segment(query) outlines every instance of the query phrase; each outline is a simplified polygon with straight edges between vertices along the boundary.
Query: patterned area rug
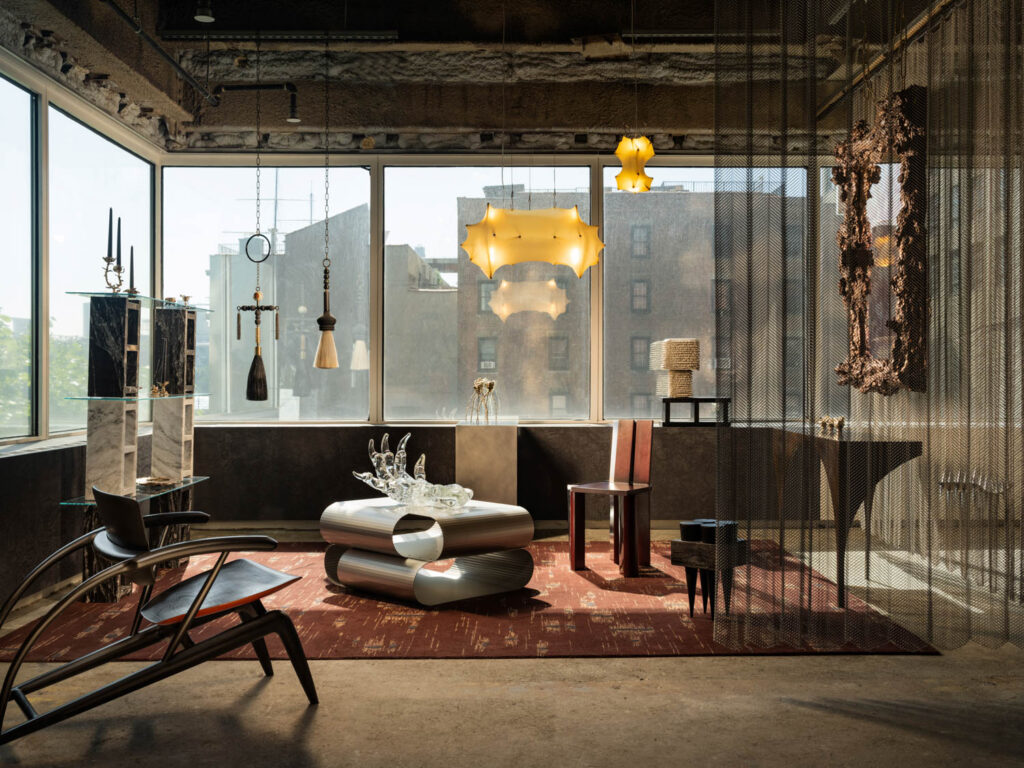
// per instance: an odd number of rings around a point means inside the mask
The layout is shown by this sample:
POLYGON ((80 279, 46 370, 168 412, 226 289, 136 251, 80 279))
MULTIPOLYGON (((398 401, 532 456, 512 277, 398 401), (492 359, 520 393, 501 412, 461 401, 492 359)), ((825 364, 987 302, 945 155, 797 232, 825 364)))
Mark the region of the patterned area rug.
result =
MULTIPOLYGON (((636 578, 622 578, 610 557, 609 544, 587 543, 587 571, 573 572, 569 568, 567 542, 535 542, 529 546, 537 567, 528 588, 501 596, 472 599, 433 608, 384 600, 332 586, 323 575, 323 545, 283 545, 275 552, 250 554, 248 558, 305 578, 264 600, 267 608, 284 610, 295 623, 309 659, 396 658, 460 658, 670 656, 751 653, 857 652, 858 648, 845 645, 743 649, 726 647, 714 642, 712 620, 702 612, 699 588, 694 619, 689 617, 684 570, 669 563, 669 541, 653 543, 652 566, 636 578)), ((132 595, 112 604, 75 604, 39 639, 29 658, 35 661, 68 661, 126 634, 136 604, 132 595)), ((835 606, 835 585, 816 572, 805 570, 803 582, 815 590, 814 616, 842 621, 854 613, 878 641, 871 644, 873 652, 931 652, 930 648, 851 595, 847 612, 835 606)), ((733 614, 744 611, 747 599, 756 602, 760 594, 779 594, 766 586, 780 575, 779 549, 768 542, 754 542, 750 585, 744 569, 737 570, 733 601, 733 614)), ((214 556, 194 557, 187 568, 163 572, 158 589, 211 566, 214 556)), ((25 627, 0 639, 0 659, 9 661, 29 629, 25 627)), ((219 619, 192 634, 197 640, 235 618, 219 619)), ((277 637, 267 639, 273 657, 286 658, 277 637)), ((159 659, 162 644, 130 658, 159 659)), ((225 658, 256 658, 248 645, 225 658)), ((771 606, 754 606, 758 613, 770 618, 771 606)), ((786 564, 792 575, 800 564, 787 556, 786 564)), ((789 576, 794 588, 802 580, 789 576)))

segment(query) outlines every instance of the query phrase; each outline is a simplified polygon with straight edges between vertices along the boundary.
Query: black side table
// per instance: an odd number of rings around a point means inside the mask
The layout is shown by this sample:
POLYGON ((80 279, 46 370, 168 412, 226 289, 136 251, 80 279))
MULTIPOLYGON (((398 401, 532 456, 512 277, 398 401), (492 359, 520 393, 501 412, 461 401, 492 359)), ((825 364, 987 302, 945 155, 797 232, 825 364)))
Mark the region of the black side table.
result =
POLYGON ((662 399, 664 406, 664 411, 662 427, 711 426, 726 426, 730 425, 729 412, 730 398, 704 397, 671 397, 662 399), (691 420, 672 421, 672 404, 691 404, 691 420), (713 403, 717 405, 716 419, 700 421, 700 406, 706 403, 713 403))

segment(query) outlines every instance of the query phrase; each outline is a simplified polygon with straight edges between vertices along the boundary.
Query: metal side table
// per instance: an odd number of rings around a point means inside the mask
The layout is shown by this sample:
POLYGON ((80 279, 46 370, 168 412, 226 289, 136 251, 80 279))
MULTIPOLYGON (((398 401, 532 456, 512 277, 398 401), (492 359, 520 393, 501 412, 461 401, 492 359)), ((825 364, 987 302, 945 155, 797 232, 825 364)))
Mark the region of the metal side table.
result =
POLYGON ((324 540, 330 544, 325 554, 326 577, 333 583, 432 606, 453 601, 508 592, 525 587, 532 577, 534 565, 531 554, 523 548, 533 539, 534 525, 528 510, 518 506, 479 501, 472 501, 460 508, 401 505, 387 498, 334 502, 321 514, 320 529, 324 540), (447 570, 425 569, 427 563, 454 557, 454 561, 447 570))

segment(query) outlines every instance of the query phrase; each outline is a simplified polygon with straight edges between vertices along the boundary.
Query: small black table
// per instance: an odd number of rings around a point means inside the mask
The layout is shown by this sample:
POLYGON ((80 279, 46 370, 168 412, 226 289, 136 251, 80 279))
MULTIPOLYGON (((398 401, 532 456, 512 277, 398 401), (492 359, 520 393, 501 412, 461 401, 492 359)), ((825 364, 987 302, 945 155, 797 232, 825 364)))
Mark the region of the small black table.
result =
POLYGON ((664 413, 662 423, 663 427, 709 426, 709 425, 722 426, 729 426, 729 412, 730 398, 706 397, 670 397, 662 399, 664 406, 664 413), (686 421, 672 421, 671 416, 671 405, 680 403, 692 404, 692 420, 686 421), (700 421, 700 406, 705 403, 714 403, 718 406, 715 420, 700 421))

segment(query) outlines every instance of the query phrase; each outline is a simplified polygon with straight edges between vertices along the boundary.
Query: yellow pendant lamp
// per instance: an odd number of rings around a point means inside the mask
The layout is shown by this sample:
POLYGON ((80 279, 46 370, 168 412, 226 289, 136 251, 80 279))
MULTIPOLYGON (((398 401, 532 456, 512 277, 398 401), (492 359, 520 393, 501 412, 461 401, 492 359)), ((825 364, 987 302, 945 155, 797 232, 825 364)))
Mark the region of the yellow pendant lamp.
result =
POLYGON ((645 136, 629 137, 623 136, 614 154, 619 160, 622 166, 622 171, 615 176, 618 190, 636 193, 649 191, 653 180, 645 171, 645 165, 655 154, 651 141, 645 136))
POLYGON ((568 301, 566 290, 559 287, 554 279, 544 280, 513 282, 502 280, 499 286, 493 293, 489 302, 490 309, 504 322, 513 314, 526 311, 546 312, 553 320, 565 313, 568 301))
POLYGON ((599 252, 605 247, 598 234, 596 226, 589 225, 581 219, 577 207, 530 210, 516 210, 496 208, 488 204, 484 217, 478 223, 467 226, 467 239, 460 245, 469 255, 471 262, 480 267, 489 279, 502 266, 527 262, 543 262, 570 267, 581 279, 587 268, 599 262, 599 252))

